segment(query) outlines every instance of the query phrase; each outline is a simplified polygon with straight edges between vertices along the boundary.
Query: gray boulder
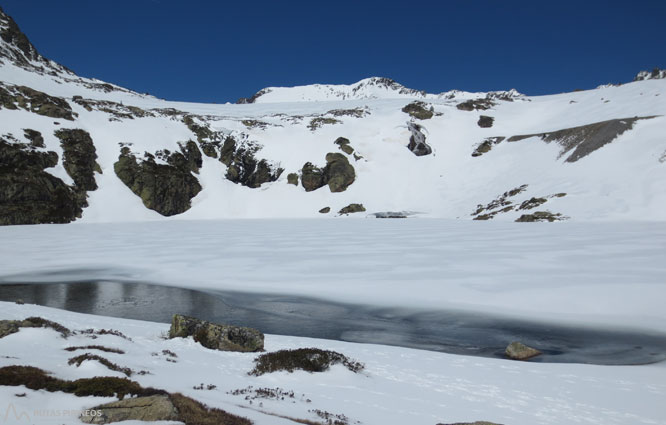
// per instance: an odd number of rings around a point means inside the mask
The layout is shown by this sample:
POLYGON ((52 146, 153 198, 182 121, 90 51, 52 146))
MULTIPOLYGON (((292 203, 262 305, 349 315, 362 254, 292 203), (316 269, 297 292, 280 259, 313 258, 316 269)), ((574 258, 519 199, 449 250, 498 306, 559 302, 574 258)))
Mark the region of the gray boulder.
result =
POLYGON ((191 317, 175 314, 172 319, 172 323, 169 333, 169 338, 184 337, 192 336, 194 340, 198 342, 203 346, 207 348, 223 351, 252 352, 263 351, 264 347, 264 335, 258 330, 251 328, 220 324, 217 324, 191 317))
POLYGON ((525 345, 519 342, 515 341, 510 343, 507 347, 505 351, 506 356, 514 360, 525 360, 543 354, 539 350, 525 345))
POLYGON ((90 410, 87 414, 81 414, 80 419, 83 423, 96 424, 104 424, 129 420, 146 421, 173 421, 178 420, 178 411, 167 395, 154 395, 154 396, 130 398, 102 405, 90 410))

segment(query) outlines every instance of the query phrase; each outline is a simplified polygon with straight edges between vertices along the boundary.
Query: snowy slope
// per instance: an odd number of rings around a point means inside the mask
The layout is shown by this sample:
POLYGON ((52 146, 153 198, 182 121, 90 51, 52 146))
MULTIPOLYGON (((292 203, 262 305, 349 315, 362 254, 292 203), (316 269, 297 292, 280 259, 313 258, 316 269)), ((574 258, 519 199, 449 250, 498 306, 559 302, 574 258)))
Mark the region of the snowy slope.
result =
MULTIPOLYGON (((56 120, 24 110, 0 109, 0 133, 23 141, 23 128, 39 130, 45 138, 45 149, 61 154, 60 142, 52 133, 59 128, 82 128, 91 134, 103 174, 95 175, 99 189, 88 193, 89 201, 81 222, 131 221, 163 218, 157 212, 150 210, 115 176, 114 165, 120 153, 119 143, 129 143, 138 156, 163 149, 178 150, 178 144, 198 139, 182 120, 188 114, 203 126, 222 135, 246 138, 261 148, 256 155, 285 170, 277 181, 265 183, 259 188, 249 188, 226 180, 227 165, 204 155, 204 165, 196 177, 203 188, 188 211, 175 217, 187 219, 281 217, 321 217, 320 208, 331 207, 330 217, 349 203, 362 203, 368 211, 357 216, 386 211, 413 211, 421 216, 471 219, 479 204, 484 206, 511 189, 527 185, 525 190, 510 200, 515 207, 532 197, 548 199, 542 209, 576 220, 666 220, 666 194, 660 182, 666 181, 666 140, 663 136, 666 123, 666 79, 652 79, 579 92, 527 98, 515 92, 479 93, 452 92, 434 95, 410 89, 388 79, 370 78, 351 85, 315 85, 291 88, 270 88, 260 91, 251 104, 198 104, 166 101, 75 75, 40 56, 23 64, 6 57, 0 58, 0 82, 8 86, 23 85, 67 100, 78 117, 73 121, 56 120), (565 162, 559 143, 546 143, 534 137, 511 143, 505 141, 479 157, 471 155, 486 138, 545 133, 609 120, 635 117, 655 117, 638 121, 631 128, 576 162, 565 162), (326 153, 340 151, 333 141, 345 136, 361 159, 346 155, 356 172, 356 181, 343 192, 333 193, 326 187, 307 193, 302 186, 287 185, 287 174, 300 172, 306 161, 324 167, 326 153), (89 111, 72 97, 117 103, 112 108, 139 107, 151 117, 118 117, 97 107, 89 111), (407 147, 411 135, 406 122, 415 121, 422 126, 433 154, 417 157, 407 147), (416 99, 435 112, 431 119, 416 120, 400 109, 416 99), (467 99, 495 99, 489 110, 460 110, 456 106, 467 99), (491 128, 483 128, 476 124, 482 114, 495 118, 491 128), (177 109, 175 115, 156 111, 168 108, 177 109), (317 119, 329 120, 317 127, 311 124, 317 119), (566 196, 550 197, 564 192, 566 196)), ((492 216, 494 220, 514 220, 530 210, 514 210, 492 216)), ((66 175, 60 165, 50 171, 59 178, 66 175)), ((5 50, 17 49, 2 39, 0 45, 5 50)))
MULTIPOLYGON (((39 367, 62 379, 74 379, 98 376, 125 376, 107 369, 96 361, 86 361, 78 367, 67 364, 67 359, 87 351, 67 352, 64 347, 94 344, 124 350, 126 355, 87 350, 135 371, 145 370, 151 373, 130 377, 143 385, 181 393, 207 404, 253 420, 256 425, 295 423, 280 416, 318 421, 323 421, 312 411, 319 410, 346 416, 350 424, 403 424, 426 425, 483 420, 515 425, 539 425, 580 423, 606 425, 645 424, 664 425, 666 418, 662 402, 666 394, 666 367, 662 364, 639 366, 604 366, 518 362, 495 359, 484 359, 384 346, 267 335, 265 345, 267 351, 291 348, 312 347, 337 351, 365 364, 364 372, 355 374, 338 365, 323 373, 281 372, 255 377, 247 375, 257 354, 220 352, 203 348, 191 339, 164 340, 160 337, 168 331, 168 325, 78 314, 30 305, 22 306, 1 302, 0 319, 23 319, 30 316, 40 316, 57 322, 73 330, 93 329, 115 329, 130 337, 132 341, 106 334, 94 340, 80 334, 64 339, 51 329, 23 329, 0 340, 0 366, 27 365, 39 367), (229 393, 250 387, 294 391, 294 397, 246 399, 245 394, 235 395, 229 393), (178 357, 168 360, 161 350, 169 350, 178 357), (217 386, 211 390, 195 390, 200 384, 217 386)), ((0 388, 0 415, 4 415, 10 403, 19 415, 24 412, 34 424, 80 424, 77 413, 112 400, 100 397, 83 397, 5 386, 0 388)), ((13 410, 7 410, 9 423, 26 423, 14 420, 13 410)))

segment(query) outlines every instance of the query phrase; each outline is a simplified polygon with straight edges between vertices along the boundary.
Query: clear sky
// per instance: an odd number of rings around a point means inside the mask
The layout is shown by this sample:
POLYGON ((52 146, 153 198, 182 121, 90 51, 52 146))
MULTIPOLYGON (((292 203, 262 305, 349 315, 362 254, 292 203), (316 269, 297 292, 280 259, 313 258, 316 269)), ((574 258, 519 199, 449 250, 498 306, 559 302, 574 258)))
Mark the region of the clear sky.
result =
POLYGON ((666 0, 618 1, 577 0, 542 1, 482 0, 325 1, 178 0, 0 0, 0 6, 14 18, 42 54, 85 76, 94 77, 171 100, 222 103, 250 96, 263 87, 300 85, 316 83, 348 84, 370 76, 386 76, 412 88, 437 93, 455 88, 470 91, 516 89, 531 96, 596 87, 603 83, 629 82, 638 71, 666 65, 666 0))

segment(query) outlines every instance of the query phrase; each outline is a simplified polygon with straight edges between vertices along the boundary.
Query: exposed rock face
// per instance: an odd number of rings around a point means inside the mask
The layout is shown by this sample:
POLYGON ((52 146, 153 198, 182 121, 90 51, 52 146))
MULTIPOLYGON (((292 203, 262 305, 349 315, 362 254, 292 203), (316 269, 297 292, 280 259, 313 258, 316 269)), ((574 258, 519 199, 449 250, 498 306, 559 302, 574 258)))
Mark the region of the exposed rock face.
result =
POLYGON ((411 133, 410 140, 408 146, 409 150, 417 156, 423 156, 428 155, 432 153, 432 149, 426 142, 426 137, 422 130, 424 128, 418 124, 411 122, 407 122, 407 126, 411 133))
POLYGON ((331 192, 342 192, 355 181, 355 170, 344 155, 339 153, 327 153, 326 158, 327 164, 322 170, 309 162, 304 165, 301 171, 301 183, 305 190, 309 192, 320 188, 328 184, 329 188, 331 192))
POLYGON ((26 139, 30 140, 31 144, 31 146, 36 147, 43 148, 45 147, 43 135, 42 137, 41 132, 35 130, 29 129, 24 129, 24 135, 26 139))
POLYGON ((207 348, 225 351, 254 352, 263 350, 264 346, 264 335, 260 331, 251 328, 217 324, 186 316, 175 314, 172 319, 172 323, 169 333, 169 338, 184 337, 193 336, 194 340, 198 342, 203 346, 207 348))
POLYGON ((633 81, 640 81, 654 79, 666 79, 666 69, 655 68, 651 71, 642 71, 637 74, 633 81))
POLYGON ((299 177, 297 173, 289 173, 287 176, 287 183, 290 184, 297 186, 298 185, 299 177))
POLYGON ((494 122, 494 118, 489 116, 481 115, 477 123, 479 127, 484 128, 491 128, 494 122))
POLYGON ((313 191, 322 187, 326 184, 323 170, 309 162, 304 164, 304 165, 301 171, 301 183, 304 189, 308 192, 313 191))
POLYGON ((153 395, 153 396, 129 398, 99 406, 93 410, 101 411, 101 415, 83 415, 79 418, 83 423, 96 424, 106 424, 114 422, 133 420, 140 421, 176 421, 178 418, 177 410, 171 401, 168 395, 153 395))
POLYGON ((434 111, 433 107, 423 102, 419 101, 415 101, 408 104, 402 108, 402 112, 409 114, 413 118, 421 120, 431 119, 434 115, 434 111))
POLYGON ((0 108, 4 108, 12 110, 23 109, 41 115, 54 118, 59 118, 74 121, 74 116, 71 107, 68 102, 61 98, 52 96, 25 86, 20 86, 4 85, 0 84, 0 108))
POLYGON ((494 145, 501 143, 506 137, 490 137, 485 139, 482 143, 477 146, 475 150, 472 154, 472 157, 477 157, 482 155, 490 151, 494 145))
POLYGON ((342 137, 340 137, 333 142, 340 147, 338 148, 349 155, 353 155, 354 149, 350 144, 350 143, 349 139, 342 137))
POLYGON ((155 117, 154 113, 147 111, 135 106, 126 106, 120 103, 105 100, 85 99, 80 96, 73 96, 72 101, 84 107, 88 111, 96 110, 110 114, 109 121, 120 121, 124 119, 130 119, 148 117, 155 117))
POLYGON ((15 21, 0 8, 0 38, 14 48, 0 48, 0 57, 5 57, 11 61, 25 66, 29 64, 29 61, 36 61, 41 58, 34 46, 31 44, 26 35, 22 33, 15 21))
POLYGON ((496 103, 491 99, 485 98, 479 99, 472 99, 468 100, 456 105, 457 109, 465 111, 483 110, 487 110, 493 107, 496 103))
POLYGON ((514 142, 533 137, 540 137, 545 143, 555 142, 563 147, 558 157, 559 159, 569 152, 574 151, 566 158, 565 162, 575 162, 611 142, 626 131, 632 129, 636 122, 640 120, 655 118, 653 117, 635 117, 633 118, 616 119, 545 133, 513 136, 506 140, 509 142, 514 142))
POLYGON ((436 425, 503 425, 491 422, 483 421, 477 421, 475 422, 456 423, 448 424, 443 424, 441 423, 436 425))
POLYGON ((54 166, 58 164, 58 155, 54 152, 40 152, 27 145, 16 143, 10 143, 0 138, 0 225, 55 223, 68 223, 81 215, 82 208, 79 195, 61 180, 43 170, 54 166))
POLYGON ((340 215, 361 212, 365 212, 366 210, 363 204, 353 203, 343 208, 338 212, 340 215))
POLYGON ((146 160, 140 161, 130 152, 129 148, 124 147, 121 151, 118 161, 114 165, 114 171, 123 183, 141 198, 146 207, 166 216, 179 214, 188 210, 191 206, 191 199, 201 191, 201 186, 196 178, 191 173, 190 160, 183 161, 175 160, 176 165, 170 164, 169 165, 156 163, 152 155, 148 155, 146 160))
POLYGON ((194 117, 190 115, 183 116, 183 121, 186 125, 196 136, 199 144, 204 154, 209 157, 216 158, 218 157, 218 152, 222 143, 221 141, 222 137, 220 132, 213 131, 206 125, 201 125, 195 122, 194 117))
POLYGON ((321 209, 318 212, 322 214, 326 214, 330 212, 330 207, 325 207, 321 209))
POLYGON ((528 185, 526 184, 512 189, 500 195, 494 200, 489 203, 485 206, 481 204, 477 205, 477 209, 471 214, 474 220, 487 220, 492 219, 496 214, 512 211, 515 207, 509 198, 515 197, 527 189, 528 185))
POLYGON ((252 143, 239 143, 232 137, 227 137, 220 151, 220 161, 227 166, 226 178, 231 181, 251 188, 258 188, 264 183, 276 181, 284 170, 284 169, 274 166, 264 159, 259 160, 254 156, 260 147, 252 143))
POLYGON ((568 218, 559 213, 552 213, 548 211, 537 211, 531 214, 524 214, 514 221, 519 222, 541 222, 546 221, 550 222, 566 220, 568 218))
POLYGON ((328 153, 326 156, 327 165, 324 170, 324 176, 331 192, 342 192, 355 181, 355 171, 352 165, 350 164, 345 156, 339 153, 328 153))
POLYGON ((95 170, 102 171, 96 161, 97 157, 95 147, 93 141, 88 132, 80 129, 61 129, 54 133, 61 141, 61 145, 64 151, 63 158, 63 165, 68 174, 74 181, 77 190, 83 192, 97 190, 97 186, 94 175, 95 170))
POLYGON ((538 350, 533 348, 525 345, 519 342, 514 341, 510 343, 507 347, 505 351, 506 356, 512 359, 517 360, 525 360, 543 354, 538 350))

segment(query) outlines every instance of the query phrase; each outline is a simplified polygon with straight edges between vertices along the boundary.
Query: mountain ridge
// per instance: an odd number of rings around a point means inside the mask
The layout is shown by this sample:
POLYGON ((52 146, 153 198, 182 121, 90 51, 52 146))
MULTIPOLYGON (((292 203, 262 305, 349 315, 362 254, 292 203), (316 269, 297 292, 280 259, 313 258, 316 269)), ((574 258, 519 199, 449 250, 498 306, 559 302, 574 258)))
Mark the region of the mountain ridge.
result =
POLYGON ((661 136, 666 125, 666 82, 659 71, 640 81, 579 92, 527 97, 514 90, 483 93, 453 91, 436 94, 410 89, 388 78, 372 77, 350 85, 313 85, 290 88, 266 88, 242 104, 202 104, 166 101, 94 79, 83 78, 41 56, 14 22, 2 17, 0 41, 0 194, 0 222, 5 224, 181 219, 296 217, 441 217, 457 219, 529 221, 596 220, 666 220, 666 196, 657 183, 666 179, 666 142, 661 136), (571 150, 577 154, 563 157, 562 152, 571 150), (36 213, 37 206, 53 215, 36 213))

